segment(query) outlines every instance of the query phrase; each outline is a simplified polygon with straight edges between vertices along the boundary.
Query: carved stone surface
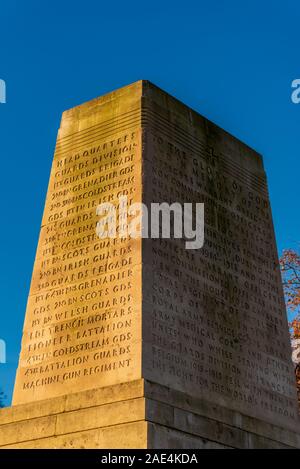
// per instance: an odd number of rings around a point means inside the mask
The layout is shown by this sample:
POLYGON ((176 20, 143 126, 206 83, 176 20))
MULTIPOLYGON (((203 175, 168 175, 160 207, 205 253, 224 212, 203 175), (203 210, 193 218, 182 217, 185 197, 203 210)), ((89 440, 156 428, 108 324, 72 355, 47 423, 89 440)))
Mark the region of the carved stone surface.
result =
MULTIPOLYGON (((122 409, 132 415, 110 425, 128 425, 128 440, 122 447, 132 447, 135 434, 144 435, 135 446, 154 447, 162 445, 189 447, 263 447, 298 446, 299 418, 287 323, 265 172, 260 155, 180 102, 147 81, 140 81, 63 113, 50 178, 26 313, 20 359, 12 403, 25 405, 46 399, 59 403, 64 396, 70 398, 103 389, 117 389, 120 384, 146 380, 148 392, 139 395, 145 397, 145 414, 141 413, 141 400, 134 399, 133 407, 122 409), (186 250, 184 239, 99 239, 96 234, 96 207, 104 201, 117 205, 120 195, 127 195, 129 204, 140 201, 150 207, 151 202, 205 203, 205 243, 201 250, 186 250), (223 434, 218 436, 214 421, 222 422, 223 434), (142 425, 145 420, 149 424, 140 431, 135 425, 142 425), (135 414, 140 424, 129 423, 135 414), (152 385, 155 399, 149 395, 152 385)), ((96 413, 83 415, 82 428, 74 430, 73 420, 61 416, 54 425, 49 415, 49 445, 70 446, 63 434, 82 431, 81 447, 104 447, 106 422, 98 423, 99 431, 84 427, 84 422, 99 418, 96 413)), ((25 440, 3 442, 0 425, 0 445, 12 445, 25 440)), ((113 405, 112 415, 119 416, 119 409, 113 405)))
POLYGON ((143 156, 143 197, 145 202, 205 202, 205 246, 198 250, 186 250, 182 239, 143 239, 143 377, 170 387, 267 421, 292 428, 298 428, 299 424, 289 336, 266 179, 261 156, 230 135, 173 98, 147 84, 145 88, 143 106, 144 125, 143 156))
POLYGON ((140 82, 82 105, 63 113, 49 183, 26 314, 20 359, 13 399, 14 404, 49 398, 78 391, 125 382, 141 378, 142 311, 141 302, 141 240, 119 239, 99 239, 96 234, 97 215, 96 208, 100 203, 109 202, 117 204, 121 195, 128 194, 128 203, 140 201, 142 192, 141 170, 141 99, 142 85, 140 82))

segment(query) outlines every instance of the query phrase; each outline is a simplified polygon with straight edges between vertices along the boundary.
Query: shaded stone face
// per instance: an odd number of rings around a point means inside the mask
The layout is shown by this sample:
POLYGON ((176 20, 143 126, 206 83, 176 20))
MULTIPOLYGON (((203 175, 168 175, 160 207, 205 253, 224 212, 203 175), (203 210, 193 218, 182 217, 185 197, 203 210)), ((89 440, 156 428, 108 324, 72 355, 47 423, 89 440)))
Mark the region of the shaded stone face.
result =
POLYGON ((260 155, 184 105, 148 82, 141 81, 65 112, 58 135, 27 307, 20 360, 14 394, 14 405, 143 378, 200 399, 279 425, 294 428, 298 425, 295 380, 291 363, 288 331, 265 173, 260 155), (96 207, 105 201, 117 205, 120 195, 127 195, 128 203, 143 202, 150 209, 151 202, 205 203, 205 246, 198 250, 185 250, 185 239, 99 239, 96 234, 96 207))
POLYGON ((164 201, 205 202, 205 242, 202 250, 186 251, 183 240, 143 240, 143 377, 249 415, 279 424, 298 425, 298 411, 295 400, 295 381, 291 363, 291 354, 284 302, 265 173, 260 155, 180 103, 148 86, 143 110, 145 127, 143 162, 143 195, 146 203, 164 201))

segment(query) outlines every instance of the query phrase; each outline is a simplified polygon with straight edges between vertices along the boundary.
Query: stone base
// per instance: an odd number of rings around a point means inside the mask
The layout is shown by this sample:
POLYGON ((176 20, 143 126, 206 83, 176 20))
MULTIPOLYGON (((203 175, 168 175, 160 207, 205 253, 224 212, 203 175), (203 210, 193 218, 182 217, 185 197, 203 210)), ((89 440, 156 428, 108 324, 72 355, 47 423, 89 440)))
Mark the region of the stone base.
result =
POLYGON ((300 432, 296 433, 215 405, 189 397, 184 394, 142 379, 122 384, 106 387, 27 404, 18 405, 0 410, 0 448, 96 448, 100 449, 129 448, 166 448, 179 449, 196 448, 200 449, 225 448, 300 448, 300 432))

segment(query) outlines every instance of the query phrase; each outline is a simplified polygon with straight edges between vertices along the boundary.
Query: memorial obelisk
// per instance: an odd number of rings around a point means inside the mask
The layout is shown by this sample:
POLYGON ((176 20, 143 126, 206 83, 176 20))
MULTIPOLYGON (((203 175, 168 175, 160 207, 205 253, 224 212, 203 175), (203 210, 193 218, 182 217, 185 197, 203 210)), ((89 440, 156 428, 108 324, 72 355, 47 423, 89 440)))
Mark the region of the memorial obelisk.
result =
MULTIPOLYGON (((261 156, 250 148, 185 105, 147 81, 140 81, 76 107, 63 113, 53 161, 28 300, 12 407, 0 411, 0 447, 31 448, 285 448, 300 447, 298 408, 285 308, 265 172, 261 156), (205 242, 200 250, 185 249, 185 239, 114 237, 100 239, 96 232, 98 204, 109 203, 119 208, 120 197, 126 196, 129 205, 142 202, 148 207, 153 203, 205 203, 205 242)), ((117 232, 123 220, 118 219, 117 232)))

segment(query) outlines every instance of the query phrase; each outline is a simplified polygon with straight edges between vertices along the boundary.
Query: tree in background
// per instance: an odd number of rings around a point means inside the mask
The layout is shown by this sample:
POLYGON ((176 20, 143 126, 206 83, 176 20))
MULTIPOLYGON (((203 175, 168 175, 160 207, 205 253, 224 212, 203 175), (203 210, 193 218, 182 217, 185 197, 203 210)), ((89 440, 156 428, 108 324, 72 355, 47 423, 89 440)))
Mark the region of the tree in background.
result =
POLYGON ((291 336, 292 350, 292 358, 295 365, 295 370, 298 388, 298 400, 300 405, 300 255, 296 250, 289 249, 284 251, 280 259, 280 264, 282 275, 284 290, 288 312, 293 316, 289 323, 291 336))
POLYGON ((3 391, 0 390, 0 408, 6 407, 5 406, 5 401, 6 397, 3 391))

